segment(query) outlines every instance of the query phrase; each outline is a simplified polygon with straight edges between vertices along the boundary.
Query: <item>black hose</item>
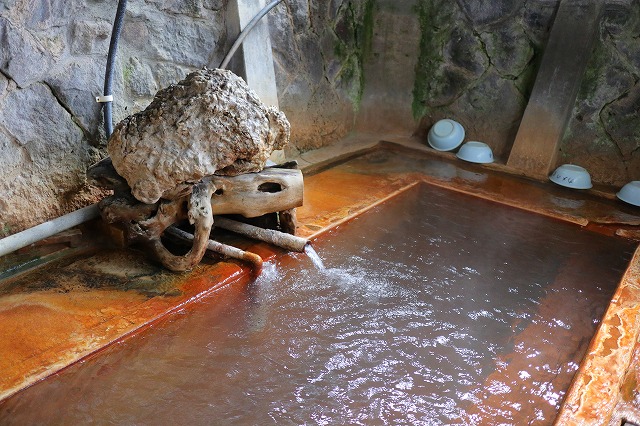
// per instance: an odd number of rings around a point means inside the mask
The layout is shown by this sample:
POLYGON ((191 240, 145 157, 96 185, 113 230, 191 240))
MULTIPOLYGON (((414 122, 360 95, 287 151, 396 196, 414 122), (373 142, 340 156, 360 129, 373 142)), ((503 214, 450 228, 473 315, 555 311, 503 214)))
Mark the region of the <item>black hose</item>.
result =
MULTIPOLYGON (((107 60, 104 85, 104 96, 108 96, 112 95, 112 85, 114 73, 114 68, 117 49, 127 4, 127 0, 119 0, 112 31, 110 43, 107 60)), ((107 139, 110 137, 113 132, 112 101, 105 102, 103 111, 104 115, 104 127, 107 139)))
MULTIPOLYGON (((104 87, 104 96, 108 96, 112 95, 112 86, 114 71, 114 66, 117 49, 126 9, 127 0, 119 0, 112 31, 106 67, 104 87)), ((274 0, 260 11, 247 25, 241 32, 221 64, 219 68, 224 69, 228 64, 231 58, 247 36, 255 26, 266 14, 284 0, 274 0)), ((107 139, 113 134, 112 101, 106 101, 103 109, 104 115, 104 127, 107 139)))

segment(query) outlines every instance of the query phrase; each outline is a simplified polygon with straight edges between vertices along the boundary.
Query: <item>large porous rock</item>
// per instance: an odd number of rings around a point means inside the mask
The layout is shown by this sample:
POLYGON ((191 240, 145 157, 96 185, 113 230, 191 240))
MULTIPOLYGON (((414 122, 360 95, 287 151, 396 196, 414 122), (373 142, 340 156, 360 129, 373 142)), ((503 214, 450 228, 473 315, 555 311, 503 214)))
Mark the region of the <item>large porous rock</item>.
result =
POLYGON ((204 69, 189 74, 184 80, 157 93, 152 103, 144 110, 125 119, 117 125, 108 143, 108 150, 117 173, 126 179, 136 199, 148 204, 156 203, 160 198, 174 199, 190 185, 212 174, 232 176, 262 170, 273 150, 281 149, 289 142, 290 126, 284 114, 275 108, 265 106, 243 80, 230 71, 204 69))

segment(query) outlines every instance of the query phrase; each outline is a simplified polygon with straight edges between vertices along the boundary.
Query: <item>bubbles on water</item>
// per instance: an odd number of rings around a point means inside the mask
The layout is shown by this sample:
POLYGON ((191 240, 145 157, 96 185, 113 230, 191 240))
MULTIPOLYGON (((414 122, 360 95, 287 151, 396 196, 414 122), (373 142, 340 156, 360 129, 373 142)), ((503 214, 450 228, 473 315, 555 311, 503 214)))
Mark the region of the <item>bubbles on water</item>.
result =
POLYGON ((551 391, 547 391, 547 392, 543 394, 543 398, 551 405, 554 406, 558 406, 558 405, 561 400, 564 393, 560 393, 551 391))
POLYGON ((267 283, 277 281, 280 277, 280 273, 275 262, 265 262, 263 264, 262 271, 260 275, 255 282, 262 283, 267 283))
POLYGON ((490 312, 486 310, 482 310, 478 311, 473 311, 468 313, 468 315, 471 319, 475 321, 482 317, 490 319, 494 319, 494 315, 490 312))
POLYGON ((572 361, 567 363, 567 371, 570 372, 574 372, 578 370, 579 366, 579 364, 575 362, 572 361))
POLYGON ((530 378, 531 378, 531 374, 530 374, 526 371, 519 371, 518 376, 523 380, 530 378))
POLYGON ((500 381, 494 380, 492 381, 491 381, 487 387, 487 389, 490 393, 495 395, 498 394, 506 394, 510 392, 512 388, 505 383, 500 381))
POLYGON ((404 376, 399 382, 395 384, 395 388, 402 390, 408 390, 412 389, 414 384, 413 379, 414 378, 410 377, 404 376))
POLYGON ((570 330, 571 328, 572 327, 561 320, 556 318, 553 318, 551 322, 559 327, 564 328, 562 329, 570 330))

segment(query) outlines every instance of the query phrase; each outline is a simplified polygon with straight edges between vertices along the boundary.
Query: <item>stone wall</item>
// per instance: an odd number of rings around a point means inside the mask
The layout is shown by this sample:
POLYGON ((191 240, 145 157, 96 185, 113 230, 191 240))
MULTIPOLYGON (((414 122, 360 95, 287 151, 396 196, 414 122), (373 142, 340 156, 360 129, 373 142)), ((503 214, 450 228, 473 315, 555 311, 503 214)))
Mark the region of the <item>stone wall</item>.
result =
POLYGON ((620 186, 631 180, 640 180, 640 44, 638 40, 640 33, 640 10, 637 1, 634 6, 622 7, 608 10, 603 19, 599 36, 582 83, 568 128, 560 149, 559 162, 572 162, 587 168, 596 182, 620 186))
MULTIPOLYGON (((100 106, 94 102, 95 95, 102 94, 106 58, 117 1, 113 0, 8 0, 0 3, 0 164, 4 177, 0 182, 0 238, 96 201, 103 194, 86 185, 84 175, 87 166, 104 156, 105 141, 100 106)), ((270 13, 270 18, 280 103, 293 125, 291 153, 314 148, 334 142, 352 130, 363 89, 363 45, 367 44, 371 29, 361 22, 370 22, 373 0, 333 1, 288 0, 270 13)), ((118 51, 113 90, 115 122, 146 107, 157 90, 180 80, 190 71, 205 66, 216 67, 237 35, 227 34, 226 12, 228 0, 130 0, 128 5, 118 51)))
MULTIPOLYGON (((467 138, 483 141, 491 145, 499 161, 506 161, 530 94, 558 4, 558 0, 480 0, 417 0, 417 10, 421 25, 421 35, 413 101, 413 113, 420 122, 416 134, 426 139, 426 133, 434 122, 443 117, 453 118, 461 122, 467 130, 467 138)), ((635 2, 607 2, 598 37, 584 76, 570 123, 561 146, 557 164, 572 163, 582 165, 590 171, 594 182, 619 186, 631 180, 640 180, 640 121, 637 116, 640 108, 640 50, 637 37, 640 32, 640 10, 635 2)))
POLYGON ((304 151, 330 144, 342 138, 353 129, 355 118, 360 106, 365 85, 364 64, 369 55, 371 43, 374 7, 375 0, 287 0, 275 9, 269 17, 280 106, 292 123, 292 145, 287 151, 304 151))
POLYGON ((512 0, 487 1, 467 0, 452 1, 440 0, 419 0, 418 11, 421 23, 421 38, 413 101, 413 112, 421 121, 417 133, 423 137, 434 122, 445 117, 456 119, 465 127, 468 139, 486 142, 492 147, 497 158, 505 162, 528 99, 558 2, 545 0, 516 1, 512 0))
MULTIPOLYGON (((103 156, 105 143, 100 106, 94 100, 95 95, 102 94, 107 51, 117 2, 110 0, 9 0, 0 3, 0 167, 3 177, 0 181, 0 236, 7 235, 96 201, 102 194, 85 184, 86 167, 103 156)), ((117 58, 114 86, 114 118, 116 122, 133 112, 143 109, 150 101, 157 90, 181 79, 191 70, 222 61, 228 43, 225 28, 225 9, 227 0, 134 0, 129 2, 117 58)))
MULTIPOLYGON (((468 138, 485 141, 493 147, 499 160, 506 160, 529 95, 559 0, 286 0, 269 14, 280 107, 292 123, 292 142, 288 155, 334 143, 352 132, 415 134, 426 140, 426 132, 435 121, 447 116, 458 120, 466 127, 468 138)), ((100 199, 101 194, 84 183, 85 167, 103 156, 105 143, 100 108, 93 98, 102 92, 106 56, 117 2, 113 0, 6 0, 0 3, 0 167, 4 177, 0 181, 0 238, 100 199)), ((640 61, 636 38, 640 28, 639 10, 631 8, 606 15, 561 152, 560 161, 582 164, 591 170, 595 182, 619 184, 640 177, 639 125, 636 117, 640 96, 640 61)), ((190 70, 219 64, 236 35, 227 33, 227 0, 130 0, 120 43, 114 85, 114 117, 116 121, 145 107, 157 90, 183 78, 190 70)))

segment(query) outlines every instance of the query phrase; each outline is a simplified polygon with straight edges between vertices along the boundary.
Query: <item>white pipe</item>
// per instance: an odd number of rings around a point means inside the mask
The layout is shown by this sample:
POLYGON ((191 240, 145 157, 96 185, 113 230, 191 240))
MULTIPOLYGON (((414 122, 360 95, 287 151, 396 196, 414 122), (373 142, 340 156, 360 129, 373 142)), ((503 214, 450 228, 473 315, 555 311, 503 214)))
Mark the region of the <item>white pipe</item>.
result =
POLYGON ((269 11, 284 0, 275 0, 266 6, 257 14, 254 17, 245 27, 241 32, 218 68, 222 69, 226 69, 233 55, 243 42, 244 40, 255 26, 269 11))
MULTIPOLYGON (((209 239, 207 246, 208 250, 236 259, 250 262, 259 271, 262 269, 263 261, 261 257, 254 253, 242 250, 238 248, 209 239)), ((193 235, 171 225, 165 232, 178 238, 188 241, 193 241, 194 237, 193 235)))
POLYGON ((97 203, 78 210, 17 233, 5 238, 0 239, 0 256, 6 255, 26 246, 93 219, 99 217, 100 213, 97 203))

